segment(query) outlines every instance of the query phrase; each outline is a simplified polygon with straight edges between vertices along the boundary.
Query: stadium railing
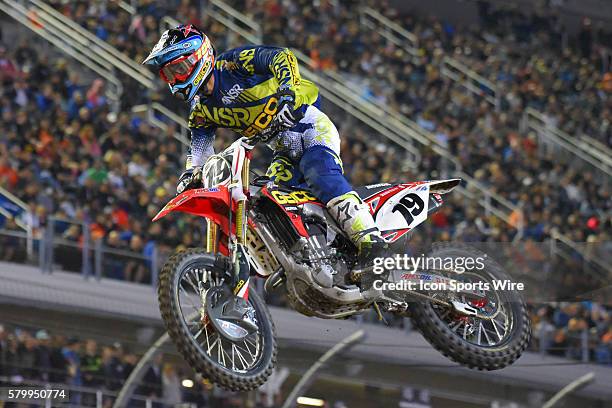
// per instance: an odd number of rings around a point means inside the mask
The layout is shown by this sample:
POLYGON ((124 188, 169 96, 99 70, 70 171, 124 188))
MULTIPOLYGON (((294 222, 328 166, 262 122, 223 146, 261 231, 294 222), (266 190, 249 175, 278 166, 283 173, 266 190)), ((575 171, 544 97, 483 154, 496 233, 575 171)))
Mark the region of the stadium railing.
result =
POLYGON ((22 0, 27 6, 30 12, 35 14, 41 21, 55 26, 74 41, 74 44, 79 44, 87 49, 89 54, 93 53, 103 58, 106 63, 107 67, 116 69, 144 84, 148 88, 152 88, 156 87, 155 76, 145 67, 130 59, 125 58, 125 55, 115 48, 75 22, 62 14, 49 5, 39 0, 22 0))
POLYGON ((113 112, 118 112, 120 108, 120 100, 123 93, 123 86, 121 82, 117 77, 113 69, 104 58, 95 53, 91 53, 88 49, 90 44, 86 39, 79 37, 75 37, 77 46, 68 44, 65 39, 66 33, 56 19, 49 18, 47 14, 43 12, 39 13, 34 8, 27 8, 18 2, 6 0, 0 0, 0 10, 12 18, 50 43, 63 53, 77 61, 85 67, 104 78, 110 86, 106 87, 106 94, 109 99, 111 108, 113 112))
POLYGON ((552 154, 563 161, 567 162, 572 161, 578 158, 580 162, 574 164, 589 171, 593 171, 595 177, 600 176, 598 178, 602 185, 609 186, 612 178, 612 151, 605 146, 591 138, 590 143, 584 139, 574 138, 561 130, 550 124, 545 115, 538 111, 532 108, 527 108, 524 112, 520 130, 527 131, 532 131, 538 136, 538 147, 545 152, 552 154))
MULTIPOLYGON (((612 150, 586 134, 573 137, 554 126, 549 125, 541 127, 544 115, 533 108, 526 108, 523 121, 524 129, 537 127, 536 134, 540 143, 545 145, 558 144, 557 151, 563 151, 564 155, 572 157, 576 156, 590 168, 600 173, 607 182, 612 174, 612 150)), ((497 109, 500 109, 501 92, 497 85, 483 77, 455 58, 445 56, 442 60, 441 73, 450 79, 460 84, 467 90, 475 95, 482 96, 486 101, 497 109)), ((364 7, 361 11, 361 23, 366 27, 379 33, 395 45, 402 48, 411 55, 418 59, 418 41, 417 37, 372 8, 364 7)))
POLYGON ((6 220, 13 220, 16 226, 25 232, 26 246, 26 252, 28 257, 33 256, 33 231, 31 223, 28 221, 30 213, 28 205, 3 187, 0 187, 0 218, 4 218, 6 220))

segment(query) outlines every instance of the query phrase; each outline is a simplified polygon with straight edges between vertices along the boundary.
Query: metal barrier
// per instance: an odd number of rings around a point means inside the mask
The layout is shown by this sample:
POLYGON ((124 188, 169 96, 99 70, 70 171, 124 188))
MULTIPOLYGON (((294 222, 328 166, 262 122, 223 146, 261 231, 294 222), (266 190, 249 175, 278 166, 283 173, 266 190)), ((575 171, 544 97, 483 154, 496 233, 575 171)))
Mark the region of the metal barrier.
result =
POLYGON ((156 286, 160 266, 170 253, 162 253, 156 244, 152 244, 149 255, 144 255, 144 242, 142 252, 138 252, 110 246, 104 243, 102 237, 94 239, 89 225, 55 217, 49 217, 47 225, 35 234, 34 238, 29 238, 27 233, 21 231, 0 229, 0 258, 7 261, 23 263, 37 264, 43 273, 51 273, 55 270, 60 270, 79 273, 86 279, 92 278, 99 280, 103 278, 138 282, 150 284, 156 286), (32 255, 28 256, 27 242, 31 242, 32 250, 32 255))
POLYGON ((450 57, 446 56, 442 59, 441 74, 460 84, 470 92, 476 95, 481 96, 490 104, 499 110, 501 106, 500 95, 495 84, 475 72, 459 61, 450 57))
POLYGON ((575 254, 579 254, 582 265, 582 270, 595 277, 605 284, 609 284, 612 274, 611 265, 596 254, 590 252, 585 244, 580 244, 573 241, 564 235, 553 230, 551 233, 551 241, 552 245, 551 249, 554 253, 567 259, 575 259, 575 254))
POLYGON ((28 259, 31 259, 33 255, 33 238, 34 240, 32 225, 28 221, 30 214, 30 210, 27 204, 14 195, 3 187, 0 187, 0 195, 17 207, 21 209, 24 217, 20 218, 15 216, 7 211, 2 211, 0 214, 8 219, 13 219, 18 227, 25 231, 26 235, 26 250, 28 259))

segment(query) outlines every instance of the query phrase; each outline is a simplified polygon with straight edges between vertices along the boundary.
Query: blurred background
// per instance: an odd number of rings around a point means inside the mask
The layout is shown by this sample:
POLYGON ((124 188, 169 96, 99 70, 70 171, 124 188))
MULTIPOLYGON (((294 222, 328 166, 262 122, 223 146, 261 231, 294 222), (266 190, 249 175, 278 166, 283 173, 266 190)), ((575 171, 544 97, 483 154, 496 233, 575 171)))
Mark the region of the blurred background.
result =
MULTIPOLYGON (((369 334, 361 344, 324 367, 303 397, 301 406, 354 407, 540 407, 557 391, 586 372, 596 373, 595 382, 561 400, 555 407, 612 407, 612 331, 610 297, 612 240, 611 182, 612 163, 612 2, 604 0, 459 0, 417 1, 320 0, 84 1, 0 0, 0 384, 60 384, 71 389, 71 406, 110 406, 138 359, 163 332, 153 291, 158 271, 169 254, 179 248, 202 245, 206 225, 192 217, 172 217, 153 224, 149 220, 174 194, 189 139, 185 121, 188 109, 172 97, 156 74, 140 64, 164 30, 179 23, 194 24, 208 34, 219 52, 246 43, 290 46, 299 60, 302 75, 320 86, 324 111, 333 119, 342 137, 342 156, 347 177, 355 184, 460 177, 467 181, 413 238, 420 243, 451 240, 504 244, 514 255, 507 258, 507 267, 519 265, 542 290, 554 288, 554 296, 529 299, 535 333, 529 352, 511 368, 496 373, 479 373, 460 368, 440 356, 413 331, 408 319, 390 319, 389 327, 379 324, 373 315, 343 322, 314 321, 290 312, 282 295, 269 298, 281 342, 279 368, 266 387, 244 395, 224 392, 193 373, 167 344, 139 382, 129 406, 280 407, 293 385, 324 351, 361 327, 369 334)), ((236 135, 224 130, 217 132, 216 149, 226 146, 236 135)), ((256 152, 255 168, 265 169, 267 155, 262 146, 256 152)))

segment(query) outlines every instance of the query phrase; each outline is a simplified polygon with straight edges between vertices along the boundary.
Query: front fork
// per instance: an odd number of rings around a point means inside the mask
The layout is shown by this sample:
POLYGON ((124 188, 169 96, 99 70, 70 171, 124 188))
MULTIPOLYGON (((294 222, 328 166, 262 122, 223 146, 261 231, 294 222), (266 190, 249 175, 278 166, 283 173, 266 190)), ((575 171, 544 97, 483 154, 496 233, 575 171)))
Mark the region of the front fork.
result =
MULTIPOLYGON (((246 230, 248 225, 247 210, 247 206, 249 191, 249 186, 250 160, 252 156, 252 147, 245 147, 245 155, 241 172, 241 183, 237 186, 232 188, 242 188, 242 193, 236 201, 235 219, 233 221, 236 226, 236 233, 234 239, 230 238, 228 248, 229 250, 234 283, 233 292, 235 295, 247 300, 248 296, 250 270, 245 248, 246 238, 246 230)), ((207 230, 206 245, 207 251, 214 254, 218 252, 219 232, 219 226, 210 220, 207 220, 207 230)), ((232 220, 230 216, 230 225, 232 220)))

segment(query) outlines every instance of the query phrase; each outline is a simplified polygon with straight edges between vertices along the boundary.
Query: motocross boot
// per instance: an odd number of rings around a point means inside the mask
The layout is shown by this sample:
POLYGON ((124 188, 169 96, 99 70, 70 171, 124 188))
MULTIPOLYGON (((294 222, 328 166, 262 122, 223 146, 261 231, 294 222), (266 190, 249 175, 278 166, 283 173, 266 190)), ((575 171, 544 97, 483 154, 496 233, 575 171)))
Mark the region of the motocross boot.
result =
POLYGON ((356 267, 356 271, 353 275, 353 280, 359 280, 362 274, 370 270, 367 266, 372 264, 374 258, 383 256, 388 247, 377 226, 370 212, 368 207, 355 192, 352 191, 330 200, 327 205, 328 210, 341 228, 353 242, 358 249, 358 258, 356 267))

